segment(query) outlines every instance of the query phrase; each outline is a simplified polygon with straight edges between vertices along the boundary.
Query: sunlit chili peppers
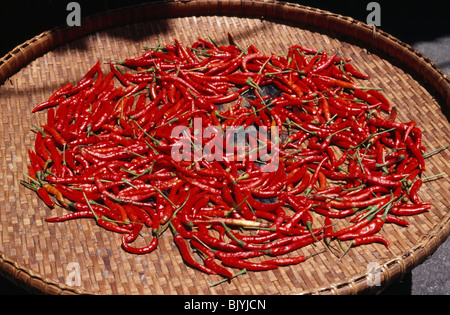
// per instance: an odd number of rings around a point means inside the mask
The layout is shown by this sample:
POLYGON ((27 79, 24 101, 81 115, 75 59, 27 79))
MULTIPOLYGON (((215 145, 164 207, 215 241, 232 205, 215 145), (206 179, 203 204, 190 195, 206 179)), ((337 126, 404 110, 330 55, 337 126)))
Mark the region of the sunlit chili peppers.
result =
POLYGON ((307 259, 300 253, 303 247, 321 241, 330 246, 334 242, 350 242, 349 248, 365 244, 382 243, 389 249, 389 241, 378 233, 389 223, 407 227, 409 223, 400 217, 415 215, 430 210, 431 204, 420 199, 419 189, 423 186, 422 175, 426 170, 422 133, 415 121, 404 123, 396 121, 398 109, 392 110, 388 99, 376 88, 363 86, 359 80, 368 80, 369 76, 363 73, 350 60, 299 45, 291 45, 286 56, 262 53, 253 44, 242 50, 234 43, 220 46, 199 38, 190 48, 175 40, 174 45, 157 45, 140 56, 119 61, 109 60, 105 66, 110 72, 104 73, 99 61, 78 82, 65 84, 32 111, 48 110, 47 121, 39 127, 33 150, 29 150, 28 180, 23 185, 36 192, 48 207, 64 206, 73 211, 58 217, 46 218, 46 222, 62 222, 75 219, 94 219, 101 228, 122 234, 121 245, 125 251, 134 254, 148 254, 157 249, 160 235, 168 229, 172 231, 174 242, 186 264, 202 272, 230 279, 234 276, 228 268, 264 271, 301 263, 307 259), (265 127, 265 136, 248 134, 243 143, 246 152, 223 152, 235 136, 220 133, 230 128, 254 128, 265 127), (152 235, 142 247, 132 244, 144 238, 140 233, 148 227, 152 235), (205 134, 212 127, 223 139, 205 134), (201 150, 215 141, 214 151, 201 150), (172 153, 181 148, 178 158, 172 153), (218 153, 226 153, 217 160, 218 153))

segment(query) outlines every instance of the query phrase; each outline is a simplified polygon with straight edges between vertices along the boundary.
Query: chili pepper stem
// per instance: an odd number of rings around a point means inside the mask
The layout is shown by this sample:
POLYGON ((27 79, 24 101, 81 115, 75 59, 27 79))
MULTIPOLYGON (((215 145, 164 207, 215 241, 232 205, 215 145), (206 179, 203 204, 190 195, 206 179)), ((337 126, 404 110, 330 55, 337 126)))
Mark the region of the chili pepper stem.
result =
POLYGON ((305 260, 307 260, 314 257, 319 255, 327 251, 325 250, 327 249, 323 250, 322 250, 309 255, 305 256, 305 260))
POLYGON ((94 211, 87 197, 86 196, 85 192, 83 192, 83 195, 86 202, 96 221, 100 220, 99 219, 99 218, 95 212, 94 211))
MULTIPOLYGON (((351 241, 348 247, 344 252, 340 258, 338 259, 341 260, 342 260, 347 254, 353 245, 354 243, 354 241, 351 241)), ((343 248, 341 244, 341 242, 339 242, 341 246, 342 250, 343 248)))
POLYGON ((229 237, 238 243, 238 245, 242 247, 245 246, 245 242, 236 238, 225 223, 223 222, 221 222, 222 226, 224 227, 226 232, 229 237))
POLYGON ((218 281, 211 284, 210 283, 210 287, 213 287, 221 284, 225 282, 228 282, 235 278, 239 276, 247 273, 247 269, 244 268, 235 273, 231 279, 224 279, 218 281))
POLYGON ((450 148, 450 144, 448 144, 442 147, 432 151, 425 154, 423 154, 423 158, 427 158, 435 154, 439 153, 444 150, 448 148, 449 146, 450 148))
MULTIPOLYGON (((343 251, 341 245, 340 247, 336 247, 332 245, 333 240, 331 239, 325 239, 325 244, 327 252, 328 251, 334 255, 338 257, 340 257, 341 256, 337 254, 341 254, 342 252, 343 251)), ((340 242, 339 239, 338 242, 340 242)))
POLYGON ((435 179, 448 175, 445 173, 440 173, 442 174, 438 174, 426 177, 422 179, 423 182, 427 182, 433 180, 437 180, 435 179))
MULTIPOLYGON (((183 209, 189 198, 190 194, 190 191, 186 199, 174 212, 172 216, 168 221, 168 222, 163 225, 155 234, 158 238, 167 228, 171 224, 172 219, 175 218, 178 212, 183 209)), ((174 207, 176 207, 175 205, 174 207)))
POLYGON ((319 241, 315 235, 313 231, 311 222, 307 222, 306 225, 307 228, 313 238, 316 242, 320 242, 319 241))
POLYGON ((41 133, 43 137, 47 137, 48 135, 40 128, 34 124, 32 124, 33 127, 41 133))

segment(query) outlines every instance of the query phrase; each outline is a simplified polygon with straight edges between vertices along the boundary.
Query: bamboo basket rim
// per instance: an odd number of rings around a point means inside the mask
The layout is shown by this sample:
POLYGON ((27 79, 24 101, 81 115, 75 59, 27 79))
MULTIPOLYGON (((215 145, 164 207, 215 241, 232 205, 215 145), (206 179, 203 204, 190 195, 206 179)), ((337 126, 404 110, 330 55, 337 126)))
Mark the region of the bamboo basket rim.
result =
MULTIPOLYGON (((153 20, 196 15, 214 15, 235 16, 247 18, 261 16, 267 19, 276 19, 320 29, 325 32, 337 32, 356 40, 389 56, 426 81, 450 109, 450 79, 428 57, 390 34, 349 17, 318 9, 297 4, 266 0, 252 0, 248 1, 232 0, 226 1, 196 0, 185 2, 166 0, 167 1, 152 2, 103 12, 83 19, 82 25, 90 25, 86 28, 74 28, 63 25, 44 32, 17 46, 0 59, 0 85, 4 84, 8 79, 33 60, 61 45, 90 34, 110 28, 148 20, 149 16, 139 15, 141 9, 148 6, 161 8, 160 15, 149 17, 153 20), (123 14, 132 10, 133 14, 123 14)), ((421 242, 402 255, 382 264, 381 269, 384 281, 383 288, 400 279, 409 271, 421 263, 439 247, 450 235, 450 213, 447 212, 443 218, 421 242)), ((20 286, 32 292, 51 294, 91 294, 82 290, 65 285, 44 277, 25 266, 16 262, 0 252, 0 273, 20 286)), ((364 273, 341 282, 332 283, 327 286, 310 290, 300 294, 357 294, 364 288, 368 274, 364 273)))

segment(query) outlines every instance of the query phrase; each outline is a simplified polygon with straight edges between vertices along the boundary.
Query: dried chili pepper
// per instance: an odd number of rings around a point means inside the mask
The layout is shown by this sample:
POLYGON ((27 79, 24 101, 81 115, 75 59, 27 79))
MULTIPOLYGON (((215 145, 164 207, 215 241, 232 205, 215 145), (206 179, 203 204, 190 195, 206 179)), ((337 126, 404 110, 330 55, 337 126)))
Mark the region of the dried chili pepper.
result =
POLYGON ((234 268, 238 268, 240 269, 245 268, 246 270, 255 271, 264 271, 276 269, 278 268, 278 265, 274 264, 266 263, 261 263, 251 262, 240 258, 224 256, 220 258, 223 264, 234 268))
POLYGON ((390 244, 388 240, 384 237, 379 235, 369 235, 371 236, 367 236, 356 238, 352 241, 352 246, 357 246, 365 244, 369 244, 377 242, 384 244, 388 250, 390 248, 390 244))
POLYGON ((149 244, 146 246, 138 248, 131 246, 127 241, 127 234, 123 234, 122 239, 122 247, 128 252, 135 254, 139 254, 141 255, 150 253, 156 249, 158 244, 159 239, 157 237, 153 237, 149 244))

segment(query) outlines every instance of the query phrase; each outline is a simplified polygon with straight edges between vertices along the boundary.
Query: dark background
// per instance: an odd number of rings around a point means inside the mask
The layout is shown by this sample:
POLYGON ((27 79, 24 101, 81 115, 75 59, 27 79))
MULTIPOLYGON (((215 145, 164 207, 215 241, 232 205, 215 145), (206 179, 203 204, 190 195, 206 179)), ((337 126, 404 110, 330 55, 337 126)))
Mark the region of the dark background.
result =
MULTIPOLYGON (((419 1, 415 0, 405 1, 384 1, 377 1, 381 7, 381 24, 379 28, 418 49, 427 56, 448 75, 450 67, 450 22, 444 1, 419 1)), ((0 8, 0 58, 18 45, 48 29, 65 24, 68 13, 66 7, 70 0, 39 0, 13 1, 3 2, 0 8)), ((430 257, 422 264, 406 275, 402 281, 389 287, 383 294, 390 295, 424 295, 428 294, 441 295, 450 295, 449 268, 449 241, 447 241, 430 257)), ((365 23, 369 12, 366 8, 370 0, 334 1, 317 0, 315 1, 290 1, 348 16, 365 23)), ((81 7, 82 17, 95 14, 103 11, 151 1, 127 0, 77 0, 81 7)), ((27 294, 27 292, 19 288, 0 276, 0 294, 27 294)))
MULTIPOLYGON (((419 41, 431 40, 450 33, 450 27, 448 13, 445 6, 445 2, 432 0, 427 1, 409 0, 394 1, 378 0, 382 10, 381 29, 397 37, 407 43, 412 44, 419 41)), ((70 0, 27 0, 25 1, 10 1, 2 3, 0 10, 1 40, 1 56, 12 48, 48 29, 66 23, 67 12, 66 7, 70 0)), ((344 15, 365 22, 369 12, 365 9, 371 0, 342 0, 338 1, 320 0, 291 0, 294 2, 344 15)), ((151 1, 139 0, 77 0, 81 6, 82 16, 91 15, 103 11, 151 1)))

